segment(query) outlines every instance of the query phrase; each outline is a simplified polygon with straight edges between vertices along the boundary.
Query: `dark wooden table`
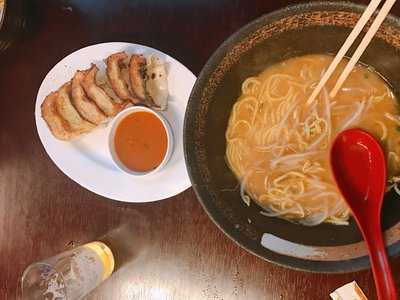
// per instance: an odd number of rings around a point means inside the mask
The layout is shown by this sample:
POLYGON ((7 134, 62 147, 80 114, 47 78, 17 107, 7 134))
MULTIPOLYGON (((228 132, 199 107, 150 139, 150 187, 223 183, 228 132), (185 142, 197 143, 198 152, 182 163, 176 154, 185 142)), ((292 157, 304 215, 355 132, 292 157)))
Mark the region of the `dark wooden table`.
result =
MULTIPOLYGON (((157 48, 176 58, 197 74, 212 53, 224 39, 243 25, 261 15, 294 2, 286 0, 131 0, 36 0, 29 33, 0 57, 0 299, 14 299, 19 277, 28 264, 58 253, 72 246, 94 240, 105 235, 120 249, 117 254, 118 268, 115 274, 90 295, 88 299, 298 299, 306 300, 327 299, 332 290, 355 279, 371 299, 375 299, 371 271, 340 275, 310 274, 281 268, 250 255, 227 238, 208 218, 190 189, 173 198, 150 204, 127 204, 112 201, 93 194, 66 177, 50 160, 40 142, 36 131, 33 112, 36 94, 42 80, 51 67, 66 55, 84 46, 107 41, 129 41, 157 48)), ((392 259, 395 276, 399 278, 399 260, 392 259)), ((400 5, 393 12, 400 14, 400 5)))

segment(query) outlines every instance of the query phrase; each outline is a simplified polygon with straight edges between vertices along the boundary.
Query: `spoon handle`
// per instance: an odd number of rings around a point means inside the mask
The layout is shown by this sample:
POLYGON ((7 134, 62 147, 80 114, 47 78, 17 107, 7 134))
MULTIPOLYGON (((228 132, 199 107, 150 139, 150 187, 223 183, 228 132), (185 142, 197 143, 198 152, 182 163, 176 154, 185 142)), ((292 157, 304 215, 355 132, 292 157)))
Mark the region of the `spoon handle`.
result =
POLYGON ((366 227, 371 229, 364 233, 364 238, 367 244, 370 255, 370 259, 377 292, 379 300, 397 300, 397 293, 396 288, 391 271, 390 266, 388 261, 382 236, 381 227, 379 223, 374 226, 372 225, 366 227))

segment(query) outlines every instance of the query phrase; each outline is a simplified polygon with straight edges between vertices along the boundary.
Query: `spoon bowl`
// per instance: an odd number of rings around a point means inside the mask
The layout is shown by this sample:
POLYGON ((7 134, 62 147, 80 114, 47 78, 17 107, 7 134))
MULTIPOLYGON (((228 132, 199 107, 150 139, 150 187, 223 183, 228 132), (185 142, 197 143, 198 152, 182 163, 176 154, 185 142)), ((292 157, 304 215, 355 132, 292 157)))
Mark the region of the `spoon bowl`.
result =
POLYGON ((359 129, 350 129, 340 133, 334 141, 331 150, 330 161, 333 174, 339 189, 351 210, 366 243, 369 251, 374 278, 379 299, 390 300, 397 300, 397 294, 387 257, 383 240, 381 228, 381 211, 386 182, 386 165, 384 153, 379 143, 368 133, 359 129))

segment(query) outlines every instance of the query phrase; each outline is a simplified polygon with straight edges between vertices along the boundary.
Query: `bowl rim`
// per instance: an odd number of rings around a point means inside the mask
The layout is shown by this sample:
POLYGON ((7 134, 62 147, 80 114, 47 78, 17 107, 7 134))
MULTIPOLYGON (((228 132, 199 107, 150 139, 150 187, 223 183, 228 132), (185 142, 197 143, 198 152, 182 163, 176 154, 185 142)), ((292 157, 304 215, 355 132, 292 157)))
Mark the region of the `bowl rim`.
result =
POLYGON ((160 171, 167 163, 173 151, 173 135, 172 130, 168 122, 162 115, 155 111, 149 108, 142 106, 133 106, 119 112, 115 118, 112 121, 110 125, 110 130, 108 136, 108 149, 112 160, 115 166, 121 171, 128 175, 138 177, 142 177, 150 175, 160 171), (162 161, 155 169, 148 171, 137 171, 130 169, 124 165, 122 161, 118 157, 115 150, 114 139, 116 130, 121 122, 129 115, 137 113, 138 112, 147 112, 157 117, 163 126, 167 136, 167 148, 162 161))
MULTIPOLYGON (((206 213, 216 226, 227 236, 240 247, 260 258, 271 263, 290 269, 315 273, 343 273, 354 272, 366 269, 370 267, 368 255, 346 260, 330 261, 320 261, 303 259, 271 252, 271 255, 263 254, 251 245, 255 242, 245 236, 238 231, 227 227, 225 228, 219 223, 226 218, 216 209, 210 210, 216 206, 210 201, 203 200, 202 195, 202 187, 195 182, 199 177, 195 159, 193 158, 194 148, 189 132, 191 128, 190 124, 192 117, 189 116, 195 115, 195 102, 202 98, 201 94, 208 81, 210 76, 226 55, 234 46, 250 33, 254 32, 262 27, 275 22, 282 18, 308 12, 325 10, 336 11, 346 11, 361 14, 367 5, 344 1, 310 1, 312 2, 292 4, 263 15, 253 20, 241 27, 227 38, 213 53, 207 61, 200 72, 191 93, 188 103, 185 115, 183 141, 185 159, 190 180, 197 198, 206 213)), ((400 29, 400 18, 390 13, 385 20, 383 24, 394 26, 400 29)), ((396 256, 400 254, 400 240, 387 247, 387 252, 389 256, 396 256)))

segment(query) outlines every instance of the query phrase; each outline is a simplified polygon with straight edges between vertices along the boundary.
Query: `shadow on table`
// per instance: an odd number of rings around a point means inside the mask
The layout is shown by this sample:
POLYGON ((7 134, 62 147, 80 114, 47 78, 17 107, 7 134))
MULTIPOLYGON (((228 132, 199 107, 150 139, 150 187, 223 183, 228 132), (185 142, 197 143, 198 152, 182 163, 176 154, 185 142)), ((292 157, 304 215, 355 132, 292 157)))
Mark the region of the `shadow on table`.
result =
POLYGON ((114 255, 115 264, 114 273, 116 272, 125 265, 135 260, 148 245, 149 237, 141 232, 137 230, 135 224, 129 223, 122 225, 108 233, 99 239, 110 247, 114 255))

